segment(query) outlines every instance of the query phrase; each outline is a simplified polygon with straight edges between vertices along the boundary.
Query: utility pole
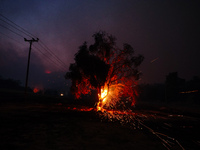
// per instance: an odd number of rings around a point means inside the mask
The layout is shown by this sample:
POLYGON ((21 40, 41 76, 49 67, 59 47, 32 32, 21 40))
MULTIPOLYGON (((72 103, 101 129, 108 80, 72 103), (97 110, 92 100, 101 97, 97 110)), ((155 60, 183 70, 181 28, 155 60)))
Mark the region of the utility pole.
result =
POLYGON ((25 37, 24 40, 25 42, 29 42, 30 44, 28 57, 28 61, 27 68, 26 77, 25 90, 25 94, 27 94, 28 80, 29 70, 30 58, 32 43, 34 42, 38 42, 39 41, 38 37, 36 41, 33 37, 32 40, 27 40, 25 37))

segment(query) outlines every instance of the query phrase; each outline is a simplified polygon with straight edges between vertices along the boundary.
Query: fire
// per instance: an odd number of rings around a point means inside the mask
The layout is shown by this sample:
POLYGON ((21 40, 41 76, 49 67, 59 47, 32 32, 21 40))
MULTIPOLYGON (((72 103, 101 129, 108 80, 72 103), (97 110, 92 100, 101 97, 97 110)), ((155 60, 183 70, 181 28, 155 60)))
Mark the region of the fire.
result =
POLYGON ((51 74, 51 71, 49 70, 45 70, 46 75, 47 74, 51 74))
POLYGON ((99 99, 99 101, 97 105, 97 110, 100 111, 102 110, 103 104, 105 104, 108 93, 108 90, 106 89, 101 89, 101 93, 99 95, 98 93, 99 99))
POLYGON ((106 97, 108 94, 108 90, 106 88, 105 90, 101 89, 101 96, 102 102, 105 102, 106 101, 106 97))
MULTIPOLYGON (((97 110, 103 112, 111 109, 116 110, 118 109, 123 110, 129 109, 133 106, 135 105, 135 96, 137 96, 137 89, 134 88, 136 87, 131 86, 131 83, 129 87, 129 85, 127 81, 126 83, 116 83, 112 84, 109 86, 105 86, 101 88, 101 93, 98 94, 99 100, 99 101, 97 104, 97 110), (131 90, 134 89, 134 91, 131 90)), ((104 84, 107 85, 109 84, 104 84)))
POLYGON ((35 87, 33 90, 34 93, 38 93, 39 91, 39 89, 35 87))

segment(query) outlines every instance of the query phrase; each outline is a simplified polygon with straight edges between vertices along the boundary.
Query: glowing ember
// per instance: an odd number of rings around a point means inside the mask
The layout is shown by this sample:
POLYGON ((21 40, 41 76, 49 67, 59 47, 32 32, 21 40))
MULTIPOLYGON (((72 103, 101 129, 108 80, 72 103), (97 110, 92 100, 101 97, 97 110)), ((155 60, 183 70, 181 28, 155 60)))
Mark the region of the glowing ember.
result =
POLYGON ((35 87, 33 90, 34 93, 38 93, 39 91, 39 89, 35 87))
POLYGON ((69 72, 67 72, 65 78, 72 80, 71 91, 75 96, 78 100, 82 95, 91 94, 93 90, 97 91, 98 97, 97 110, 102 111, 105 109, 115 109, 121 107, 133 106, 135 103, 135 99, 138 95, 137 90, 137 81, 139 80, 141 73, 138 69, 144 58, 142 55, 136 56, 133 49, 131 45, 127 44, 123 44, 123 48, 118 48, 115 44, 115 37, 104 32, 100 31, 93 35, 95 43, 89 46, 88 46, 86 42, 82 45, 80 47, 79 51, 75 55, 75 62, 69 66, 69 72))
POLYGON ((50 74, 52 72, 49 70, 45 70, 46 75, 47 74, 50 74))
MULTIPOLYGON (((160 116, 156 114, 143 113, 137 112, 139 111, 134 112, 130 109, 124 110, 117 110, 111 109, 111 110, 104 108, 101 106, 99 106, 100 110, 98 114, 102 120, 106 120, 114 122, 116 121, 123 125, 127 126, 133 129, 137 129, 141 130, 145 129, 145 132, 148 131, 154 135, 160 140, 164 147, 165 147, 168 149, 175 147, 178 147, 184 150, 184 148, 180 143, 179 141, 172 137, 171 137, 168 135, 157 131, 157 129, 155 130, 149 126, 146 125, 145 122, 146 119, 149 119, 153 117, 155 119, 159 119, 159 118, 163 120, 163 116, 162 115, 160 116)), ((64 108, 69 110, 76 111, 85 111, 83 112, 90 111, 97 111, 96 109, 82 106, 77 106, 79 107, 71 106, 73 107, 71 107, 69 106, 64 108)), ((105 90, 102 89, 101 92, 101 96, 99 95, 102 101, 102 103, 106 103, 107 102, 109 93, 107 89, 105 90)), ((181 126, 181 128, 193 128, 193 126, 181 126)), ((166 125, 170 127, 172 127, 172 125, 168 123, 164 123, 164 125, 166 125)), ((164 118, 164 120, 167 120, 167 118, 164 118)), ((158 114, 160 113, 158 112, 157 112, 158 114)))
POLYGON ((107 95, 108 95, 108 90, 106 89, 102 90, 104 89, 101 89, 101 93, 99 95, 98 93, 99 99, 99 101, 97 105, 97 110, 100 111, 102 110, 103 104, 105 104, 107 95))
MULTIPOLYGON (((137 95, 137 89, 134 87, 130 85, 131 86, 127 86, 131 83, 132 85, 132 82, 130 81, 128 81, 124 83, 121 82, 121 83, 116 82, 112 84, 111 83, 108 88, 108 86, 103 86, 105 87, 101 88, 101 92, 99 95, 98 93, 99 101, 97 104, 97 110, 99 111, 103 111, 113 109, 117 110, 118 109, 125 111, 129 111, 131 108, 131 107, 135 105, 135 98, 137 95)), ((107 82, 106 85, 108 85, 107 82)))
POLYGON ((102 102, 105 102, 107 94, 108 94, 108 90, 106 88, 105 90, 101 89, 101 96, 102 102))
POLYGON ((79 111, 90 111, 94 110, 94 108, 82 107, 67 107, 66 109, 70 110, 79 111))

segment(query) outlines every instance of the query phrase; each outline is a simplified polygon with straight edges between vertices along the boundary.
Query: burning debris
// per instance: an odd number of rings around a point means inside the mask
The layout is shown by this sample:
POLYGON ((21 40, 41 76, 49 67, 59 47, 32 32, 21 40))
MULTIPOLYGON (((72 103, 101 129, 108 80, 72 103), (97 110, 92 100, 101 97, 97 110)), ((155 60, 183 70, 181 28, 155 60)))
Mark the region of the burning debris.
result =
POLYGON ((35 87, 33 90, 34 93, 38 93, 39 92, 39 88, 35 87))
POLYGON ((126 105, 130 104, 132 107, 135 103, 135 99, 138 95, 137 88, 137 81, 141 74, 138 70, 139 65, 141 64, 144 58, 143 55, 135 56, 133 48, 128 44, 124 44, 123 48, 119 49, 115 44, 115 38, 111 35, 109 35, 104 32, 99 32, 93 35, 95 42, 88 47, 86 42, 81 46, 79 50, 75 55, 75 63, 70 65, 69 70, 66 75, 66 79, 71 79, 72 82, 71 91, 75 96, 75 97, 80 99, 81 95, 90 94, 92 90, 96 90, 98 95, 97 110, 101 111, 105 109, 113 109, 119 107, 116 105, 126 105))
MULTIPOLYGON (((143 132, 149 132, 159 139, 164 147, 169 150, 172 149, 180 149, 185 150, 185 149, 181 143, 175 138, 168 135, 167 134, 160 131, 159 132, 159 128, 165 129, 166 131, 170 131, 171 128, 173 128, 173 124, 164 122, 163 123, 161 126, 157 126, 157 128, 153 127, 150 127, 153 125, 151 124, 148 125, 148 121, 153 120, 167 120, 170 118, 171 118, 167 113, 165 117, 161 116, 163 115, 155 114, 151 114, 150 112, 145 114, 146 113, 137 112, 139 111, 134 112, 131 110, 114 110, 112 109, 110 110, 103 108, 100 110, 93 108, 84 107, 78 106, 80 107, 71 106, 73 107, 66 107, 67 110, 78 111, 85 111, 83 112, 92 111, 97 111, 101 121, 106 121, 119 123, 123 126, 136 130, 143 130, 143 132)), ((178 115, 174 115, 178 117, 179 119, 178 115)), ((185 128, 183 127, 182 127, 180 128, 185 128)))
MULTIPOLYGON (((93 45, 88 46, 86 42, 81 46, 79 50, 75 55, 75 63, 71 64, 69 68, 69 72, 67 72, 65 78, 72 80, 71 91, 75 96, 78 100, 82 95, 91 94, 91 91, 97 91, 98 100, 96 104, 96 108, 86 108, 68 107, 67 109, 71 110, 80 111, 97 111, 99 115, 102 120, 106 120, 114 122, 116 121, 123 125, 127 125, 132 128, 135 129, 145 130, 151 133, 160 139, 162 143, 167 149, 171 149, 172 147, 177 146, 182 149, 184 149, 182 145, 175 139, 154 129, 144 122, 150 118, 155 119, 159 117, 156 114, 148 114, 133 112, 133 107, 135 104, 135 99, 138 97, 137 82, 141 74, 138 68, 142 62, 144 58, 142 55, 136 56, 135 57, 133 48, 128 44, 124 44, 123 49, 119 49, 115 44, 115 39, 113 36, 109 35, 104 32, 99 32, 93 35, 95 41, 93 45)), ((164 126, 171 127, 172 125, 168 123, 165 123, 164 126)), ((165 117, 161 116, 160 117, 162 119, 165 117)), ((157 59, 153 60, 156 61, 157 59)))

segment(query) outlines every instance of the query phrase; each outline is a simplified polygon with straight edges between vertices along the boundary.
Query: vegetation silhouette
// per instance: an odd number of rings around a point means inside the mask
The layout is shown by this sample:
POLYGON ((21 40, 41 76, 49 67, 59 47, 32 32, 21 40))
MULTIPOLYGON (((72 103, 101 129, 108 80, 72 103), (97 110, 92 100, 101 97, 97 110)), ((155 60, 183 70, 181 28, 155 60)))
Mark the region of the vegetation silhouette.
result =
POLYGON ((171 100, 171 101, 178 98, 178 96, 177 98, 179 91, 180 93, 181 89, 182 91, 185 84, 185 80, 178 77, 178 73, 176 72, 171 72, 173 73, 169 73, 166 77, 165 86, 166 84, 166 100, 171 100))
POLYGON ((191 80, 186 81, 186 80, 179 77, 177 72, 170 72, 166 77, 165 83, 155 84, 141 84, 139 90, 140 88, 140 98, 138 98, 142 101, 155 102, 175 103, 177 102, 189 104, 200 104, 200 79, 198 76, 194 76, 191 80))
POLYGON ((94 44, 92 44, 89 47, 85 41, 79 48, 79 51, 75 55, 75 63, 71 64, 69 68, 69 72, 66 73, 65 78, 72 80, 71 90, 72 94, 74 94, 76 98, 80 98, 82 95, 91 94, 91 92, 95 93, 97 98, 106 87, 108 91, 115 85, 122 84, 121 90, 118 94, 130 97, 130 101, 134 102, 134 98, 137 94, 135 88, 137 85, 137 81, 141 74, 138 70, 138 68, 142 62, 144 58, 142 55, 135 56, 133 47, 128 44, 124 44, 122 50, 116 46, 116 39, 114 36, 110 35, 103 31, 99 31, 93 35, 94 40, 94 44))
POLYGON ((21 86, 21 82, 18 80, 11 79, 9 78, 10 79, 5 79, 1 77, 0 78, 0 88, 11 89, 19 89, 20 90, 24 88, 21 86))

